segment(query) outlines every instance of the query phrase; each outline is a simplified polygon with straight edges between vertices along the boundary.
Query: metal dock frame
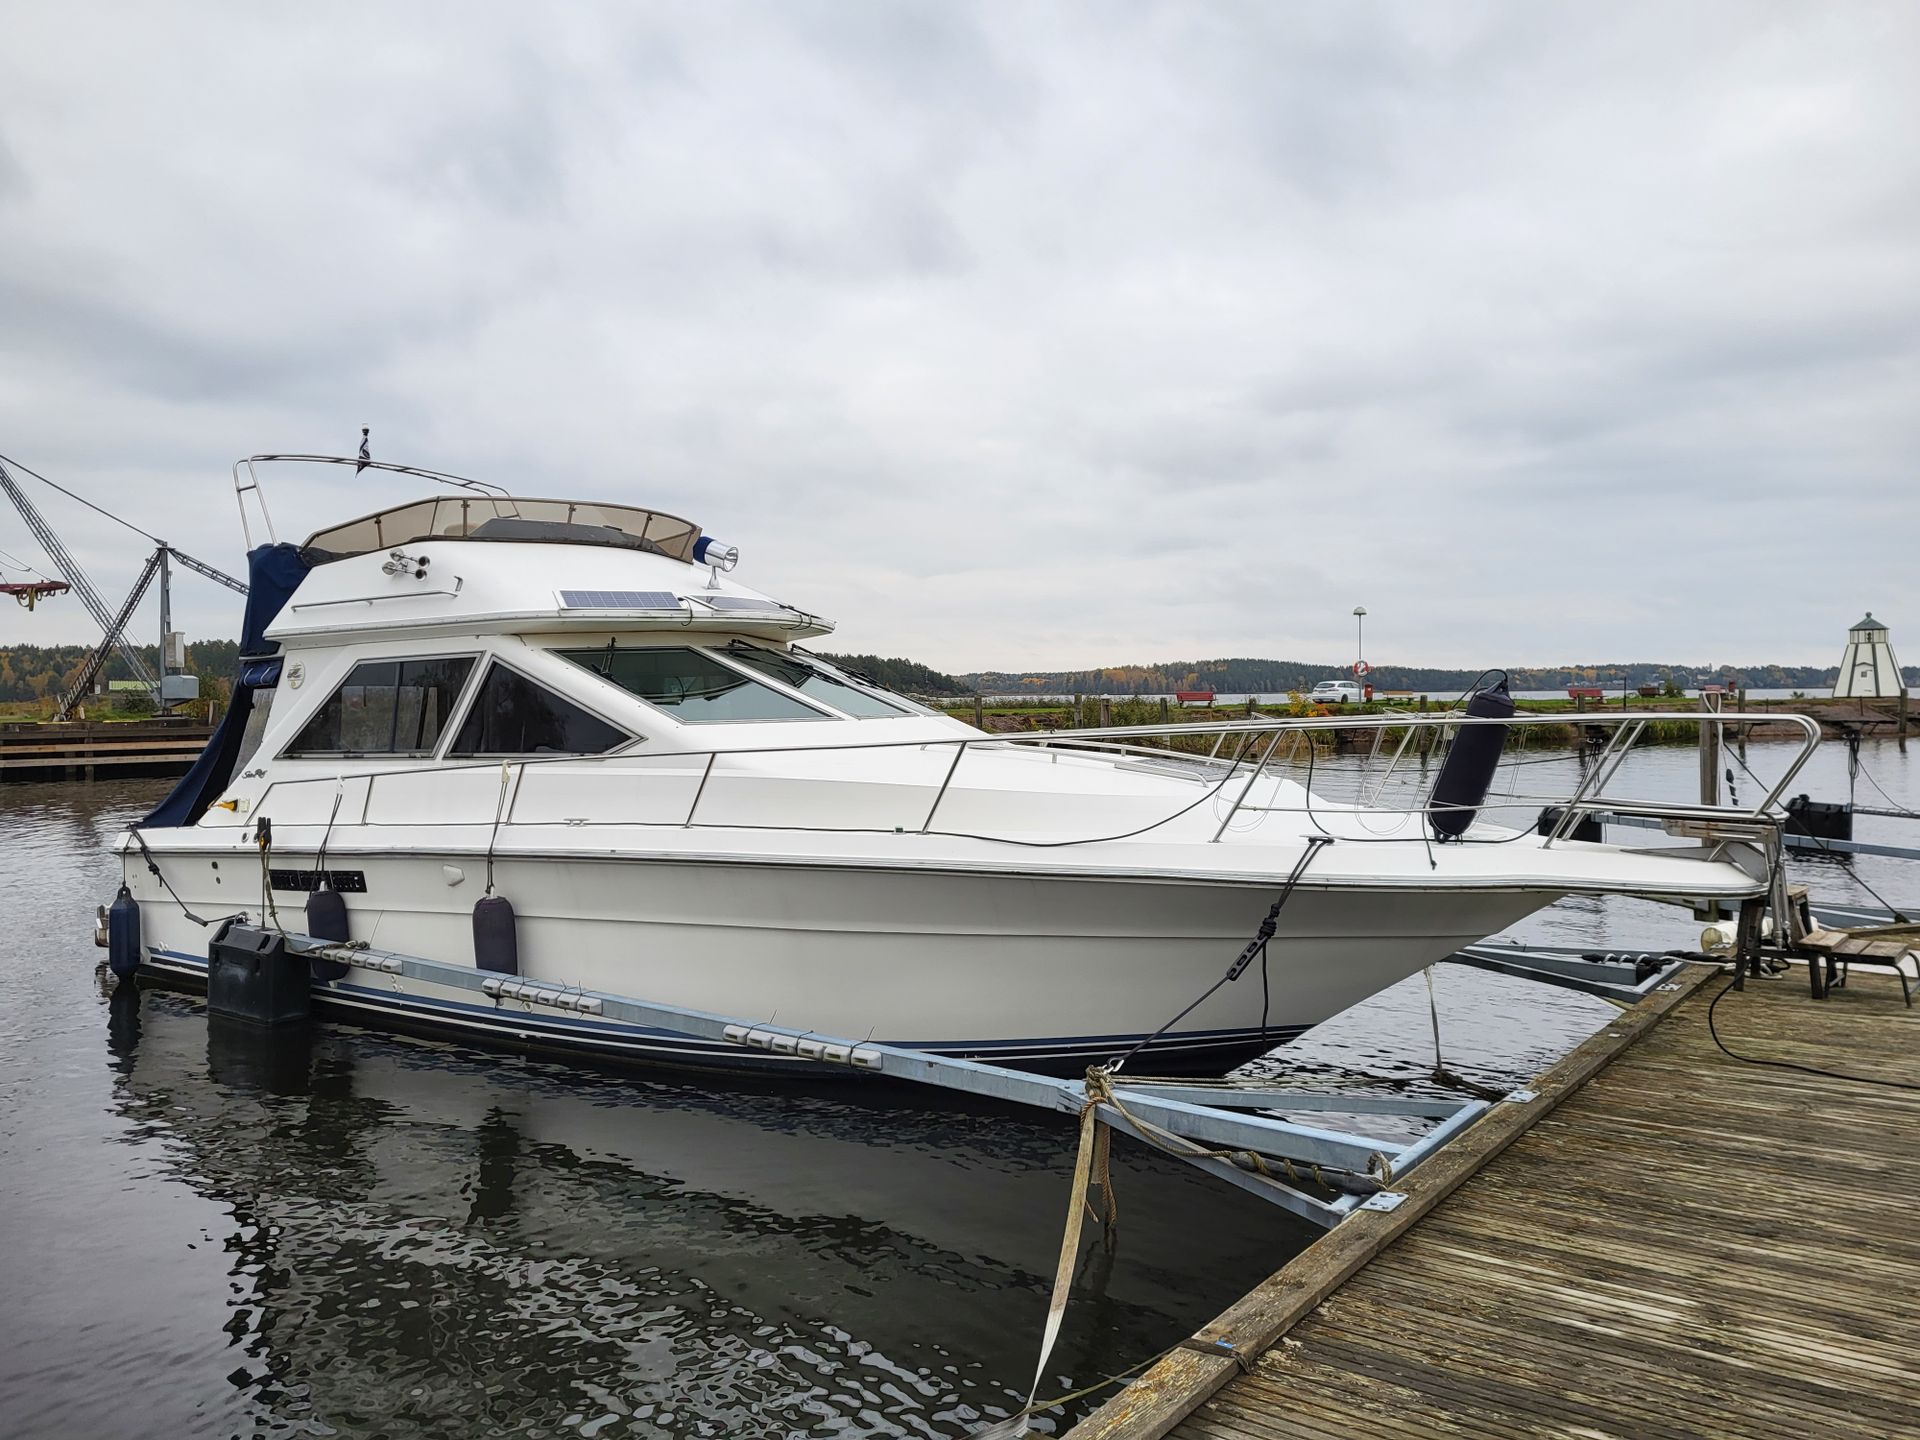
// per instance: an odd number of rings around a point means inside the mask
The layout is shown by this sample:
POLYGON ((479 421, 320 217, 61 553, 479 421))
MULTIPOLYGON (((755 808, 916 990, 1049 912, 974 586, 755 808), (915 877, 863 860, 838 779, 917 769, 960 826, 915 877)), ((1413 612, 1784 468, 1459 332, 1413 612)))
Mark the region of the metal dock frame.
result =
POLYGON ((896 1045, 852 1040, 627 996, 488 972, 476 968, 284 932, 290 951, 347 963, 350 972, 339 981, 314 981, 316 998, 377 973, 475 993, 504 1011, 558 1012, 679 1033, 748 1050, 1078 1116, 1092 1103, 1101 1122, 1322 1226, 1331 1227, 1358 1209, 1390 1210, 1400 1201, 1394 1183, 1491 1108, 1485 1100, 1345 1094, 1105 1075, 1111 1098, 1089 1099, 1088 1084, 896 1045), (1411 1142, 1399 1142, 1285 1120, 1265 1111, 1429 1118, 1439 1123, 1411 1142))

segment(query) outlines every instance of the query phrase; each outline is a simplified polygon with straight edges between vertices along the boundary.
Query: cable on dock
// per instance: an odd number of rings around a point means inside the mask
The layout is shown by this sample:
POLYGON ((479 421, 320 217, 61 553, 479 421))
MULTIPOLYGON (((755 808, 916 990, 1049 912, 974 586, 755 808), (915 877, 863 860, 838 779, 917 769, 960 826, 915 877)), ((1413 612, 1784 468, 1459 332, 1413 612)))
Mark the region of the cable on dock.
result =
POLYGON ((1710 1002, 1707 1013, 1707 1023, 1710 1035, 1717 1047, 1731 1058, 1745 1063, 1785 1069, 1820 1077, 1911 1091, 1920 1091, 1920 1083, 1886 1078, 1857 1075, 1789 1061, 1744 1055, 1731 1049, 1718 1035, 1715 1023, 1715 1011, 1720 1002, 1739 982, 1738 972, 1710 1002))

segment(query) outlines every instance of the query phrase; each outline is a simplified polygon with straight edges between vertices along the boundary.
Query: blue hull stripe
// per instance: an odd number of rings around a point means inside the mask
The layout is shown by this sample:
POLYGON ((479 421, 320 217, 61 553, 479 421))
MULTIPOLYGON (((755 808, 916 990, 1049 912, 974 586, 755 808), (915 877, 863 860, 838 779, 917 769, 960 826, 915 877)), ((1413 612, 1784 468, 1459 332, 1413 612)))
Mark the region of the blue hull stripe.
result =
MULTIPOLYGON (((505 1012, 491 1006, 397 992, 338 980, 313 983, 313 998, 331 1008, 380 1013, 438 1023, 464 1036, 489 1031, 517 1039, 542 1039, 573 1048, 599 1050, 610 1054, 651 1055, 684 1063, 724 1063, 735 1068, 820 1071, 813 1062, 763 1056, 678 1032, 617 1022, 505 1012)), ((1009 1061, 1099 1062, 1142 1038, 1138 1035, 1094 1035, 991 1040, 887 1042, 934 1053, 1009 1061)), ((1196 1051, 1257 1050, 1286 1043, 1308 1028, 1296 1025, 1256 1030, 1187 1031, 1157 1043, 1152 1053, 1168 1057, 1196 1051)), ((205 957, 156 947, 149 950, 150 968, 171 975, 183 975, 203 987, 209 965, 205 957)))

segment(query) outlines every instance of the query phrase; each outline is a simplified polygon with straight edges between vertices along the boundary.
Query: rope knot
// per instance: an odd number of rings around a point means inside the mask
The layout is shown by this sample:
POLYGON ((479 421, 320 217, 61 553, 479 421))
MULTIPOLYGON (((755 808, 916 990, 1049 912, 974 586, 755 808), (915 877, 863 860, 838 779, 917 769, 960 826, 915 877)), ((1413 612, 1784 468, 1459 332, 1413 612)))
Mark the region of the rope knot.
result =
POLYGON ((1085 1105, 1089 1107, 1112 1102, 1114 1097, 1111 1067, 1103 1065, 1093 1065, 1088 1068, 1084 1077, 1085 1105))

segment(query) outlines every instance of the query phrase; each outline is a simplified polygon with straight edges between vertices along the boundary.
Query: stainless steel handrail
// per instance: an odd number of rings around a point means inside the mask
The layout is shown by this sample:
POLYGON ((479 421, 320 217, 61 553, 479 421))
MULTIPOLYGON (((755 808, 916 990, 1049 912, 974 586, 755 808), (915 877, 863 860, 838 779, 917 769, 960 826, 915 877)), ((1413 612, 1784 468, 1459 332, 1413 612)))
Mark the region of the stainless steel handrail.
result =
MULTIPOLYGON (((1293 734, 1295 745, 1315 732, 1342 730, 1436 729, 1493 724, 1523 730, 1529 726, 1568 723, 1558 715, 1518 715, 1508 718, 1439 714, 1253 719, 1240 723, 1176 723, 998 735, 937 736, 903 740, 650 751, 639 759, 706 761, 691 807, 678 825, 691 828, 719 758, 859 751, 953 748, 955 754, 918 833, 929 834, 965 752, 982 746, 1056 748, 1083 754, 1133 756, 1192 769, 1213 780, 1216 794, 1223 793, 1262 734, 1272 737, 1211 840, 1220 841, 1239 812, 1272 813, 1311 808, 1250 804, 1249 797, 1284 734, 1293 734), (1136 744, 1138 740, 1212 735, 1217 742, 1207 756, 1136 744), (1245 738, 1228 761, 1217 758, 1227 738, 1238 733, 1245 738)), ((1601 798, 1650 718, 1643 713, 1582 715, 1579 723, 1614 727, 1607 747, 1569 798, 1510 793, 1468 808, 1477 813, 1535 803, 1557 804, 1565 809, 1547 842, 1563 838, 1579 814, 1631 808, 1635 814, 1679 820, 1765 820, 1820 743, 1819 723, 1804 715, 1695 712, 1664 712, 1656 718, 1721 725, 1741 721, 1789 723, 1801 729, 1803 744, 1779 779, 1752 807, 1605 800, 1601 798)), ((638 751, 599 756, 558 756, 418 764, 271 781, 259 804, 278 787, 361 779, 369 781, 363 812, 380 777, 487 770, 503 763, 525 768, 559 764, 581 766, 632 760, 638 751)), ((1317 806, 1320 814, 1423 814, 1431 808, 1430 796, 1404 808, 1317 806)), ((769 826, 729 821, 726 828, 867 831, 879 827, 769 826)), ((615 820, 609 824, 670 823, 615 820)))

